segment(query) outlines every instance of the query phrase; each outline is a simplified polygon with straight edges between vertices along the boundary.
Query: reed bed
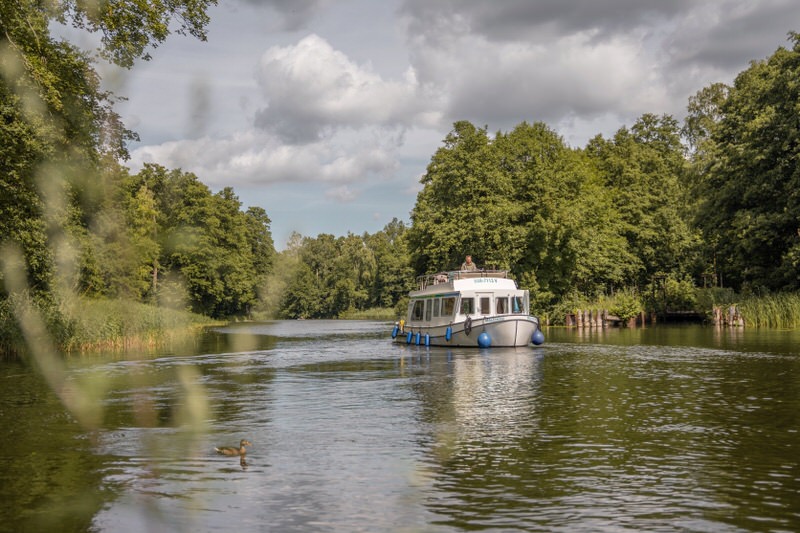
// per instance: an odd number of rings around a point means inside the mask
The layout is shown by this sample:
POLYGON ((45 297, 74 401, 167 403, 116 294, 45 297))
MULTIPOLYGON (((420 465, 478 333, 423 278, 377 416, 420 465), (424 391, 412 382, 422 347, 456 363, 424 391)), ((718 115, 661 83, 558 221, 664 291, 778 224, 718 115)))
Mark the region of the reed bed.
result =
POLYGON ((207 317, 183 311, 159 307, 132 301, 116 300, 79 299, 77 303, 66 306, 65 314, 75 326, 70 335, 60 347, 66 351, 83 351, 95 349, 123 349, 135 347, 153 347, 169 340, 176 335, 204 326, 218 323, 207 317))
MULTIPOLYGON (((57 304, 36 299, 27 294, 18 294, 0 303, 0 354, 7 356, 19 355, 26 352, 30 339, 22 332, 27 329, 18 321, 23 320, 39 322, 43 326, 38 330, 37 337, 45 336, 48 344, 63 352, 127 349, 139 347, 155 347, 202 327, 220 323, 203 316, 183 311, 158 307, 133 301, 105 299, 73 298, 57 304)), ((32 330, 27 328, 29 337, 32 330)))
POLYGON ((379 320, 392 321, 396 319, 397 312, 392 308, 371 308, 373 309, 359 310, 352 310, 342 313, 339 317, 340 319, 359 320, 379 320))
POLYGON ((750 297, 737 304, 746 326, 757 327, 766 327, 780 329, 795 329, 800 328, 800 293, 784 293, 774 295, 750 297))

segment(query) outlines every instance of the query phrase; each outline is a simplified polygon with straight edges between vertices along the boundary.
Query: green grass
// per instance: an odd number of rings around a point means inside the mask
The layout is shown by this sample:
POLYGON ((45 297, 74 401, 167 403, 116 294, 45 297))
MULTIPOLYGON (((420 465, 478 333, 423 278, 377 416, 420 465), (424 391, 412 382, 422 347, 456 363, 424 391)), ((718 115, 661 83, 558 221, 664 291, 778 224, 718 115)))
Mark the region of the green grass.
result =
POLYGON ((398 317, 395 309, 391 308, 374 308, 370 309, 357 311, 355 310, 342 313, 339 317, 340 319, 363 320, 378 320, 393 321, 398 319, 398 317))
POLYGON ((123 348, 139 345, 154 345, 168 340, 172 337, 200 327, 219 323, 207 317, 183 311, 158 307, 137 302, 117 300, 79 299, 74 307, 65 313, 73 322, 75 327, 71 335, 62 347, 66 351, 102 348, 123 348))
POLYGON ((775 295, 752 297, 747 298, 737 305, 747 327, 748 326, 776 328, 777 329, 795 329, 800 328, 800 293, 784 293, 775 295))
POLYGON ((25 293, 0 302, 0 354, 11 355, 25 353, 32 338, 46 336, 46 340, 39 338, 37 342, 45 341, 56 349, 66 352, 106 349, 122 349, 158 345, 202 327, 219 323, 201 315, 124 300, 76 298, 57 304, 36 300, 25 293))

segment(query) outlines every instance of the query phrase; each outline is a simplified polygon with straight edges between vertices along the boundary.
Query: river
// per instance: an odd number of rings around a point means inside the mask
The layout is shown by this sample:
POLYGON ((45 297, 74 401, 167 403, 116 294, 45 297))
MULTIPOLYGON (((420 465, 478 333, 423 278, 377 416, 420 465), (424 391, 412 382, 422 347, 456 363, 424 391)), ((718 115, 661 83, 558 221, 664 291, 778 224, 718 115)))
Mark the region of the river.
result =
POLYGON ((550 328, 543 346, 513 349, 445 349, 390 344, 390 324, 366 321, 280 321, 217 328, 186 344, 146 353, 69 355, 57 372, 38 371, 35 362, 0 362, 0 486, 2 531, 192 532, 215 531, 348 532, 563 531, 800 531, 800 332, 680 326, 582 331, 550 328), (244 460, 214 454, 214 446, 237 444, 243 437, 252 443, 244 460))

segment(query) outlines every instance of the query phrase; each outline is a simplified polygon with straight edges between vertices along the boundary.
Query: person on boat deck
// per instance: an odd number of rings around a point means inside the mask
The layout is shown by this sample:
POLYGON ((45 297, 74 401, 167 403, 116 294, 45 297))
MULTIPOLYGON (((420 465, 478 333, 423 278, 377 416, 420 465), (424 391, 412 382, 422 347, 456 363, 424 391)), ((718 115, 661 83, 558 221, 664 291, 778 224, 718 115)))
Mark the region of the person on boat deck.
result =
POLYGON ((470 255, 466 255, 464 264, 463 262, 461 266, 461 271, 473 271, 477 270, 477 266, 475 264, 472 260, 472 256, 470 255))

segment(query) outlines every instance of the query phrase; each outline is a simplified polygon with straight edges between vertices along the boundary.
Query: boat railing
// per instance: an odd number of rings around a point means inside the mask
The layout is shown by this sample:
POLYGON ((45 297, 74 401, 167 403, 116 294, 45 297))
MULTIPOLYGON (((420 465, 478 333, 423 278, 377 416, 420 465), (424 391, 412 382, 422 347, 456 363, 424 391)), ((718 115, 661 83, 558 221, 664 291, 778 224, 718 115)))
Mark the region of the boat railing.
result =
POLYGON ((423 275, 417 277, 417 283, 420 290, 432 285, 437 285, 450 282, 461 279, 484 278, 498 278, 505 279, 509 277, 508 270, 473 270, 471 271, 449 271, 423 275))

